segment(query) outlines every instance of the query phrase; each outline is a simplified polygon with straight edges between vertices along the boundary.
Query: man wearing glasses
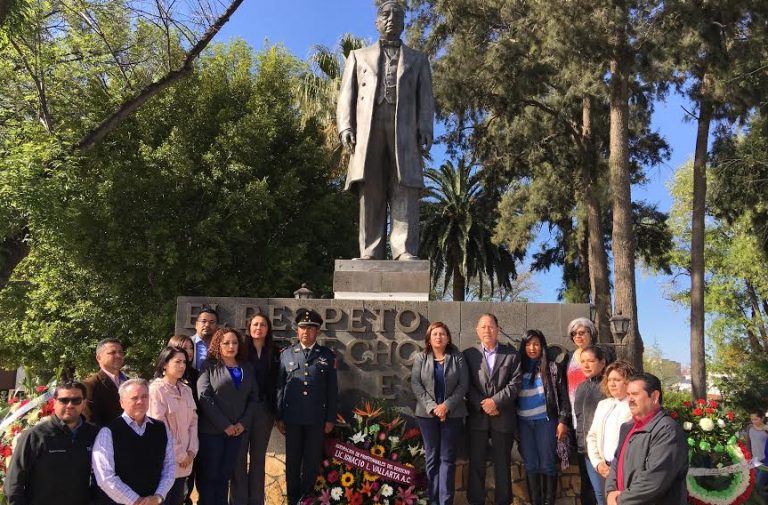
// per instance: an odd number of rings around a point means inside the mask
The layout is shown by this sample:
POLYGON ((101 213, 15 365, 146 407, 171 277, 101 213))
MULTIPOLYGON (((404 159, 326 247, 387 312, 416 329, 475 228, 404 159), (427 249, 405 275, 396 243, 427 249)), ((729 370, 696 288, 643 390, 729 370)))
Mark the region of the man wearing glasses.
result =
POLYGON ((21 434, 12 457, 5 483, 5 492, 8 505, 82 505, 91 501, 91 451, 99 429, 86 421, 83 412, 86 387, 78 382, 67 382, 56 387, 54 391, 54 412, 49 421, 40 422, 21 434))

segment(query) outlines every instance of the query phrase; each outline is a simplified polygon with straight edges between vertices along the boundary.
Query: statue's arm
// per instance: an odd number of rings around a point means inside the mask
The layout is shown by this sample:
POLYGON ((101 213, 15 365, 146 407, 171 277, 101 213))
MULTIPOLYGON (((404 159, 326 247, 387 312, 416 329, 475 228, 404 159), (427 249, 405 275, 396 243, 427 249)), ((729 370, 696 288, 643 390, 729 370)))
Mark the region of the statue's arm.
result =
POLYGON ((337 127, 341 141, 348 148, 353 147, 355 142, 355 124, 357 92, 358 82, 357 84, 356 57, 355 52, 352 50, 347 58, 342 78, 337 107, 337 127))
POLYGON ((426 55, 423 55, 423 61, 420 67, 418 90, 418 106, 419 128, 419 142, 426 152, 430 150, 433 139, 433 125, 435 109, 432 85, 432 76, 429 61, 426 55))

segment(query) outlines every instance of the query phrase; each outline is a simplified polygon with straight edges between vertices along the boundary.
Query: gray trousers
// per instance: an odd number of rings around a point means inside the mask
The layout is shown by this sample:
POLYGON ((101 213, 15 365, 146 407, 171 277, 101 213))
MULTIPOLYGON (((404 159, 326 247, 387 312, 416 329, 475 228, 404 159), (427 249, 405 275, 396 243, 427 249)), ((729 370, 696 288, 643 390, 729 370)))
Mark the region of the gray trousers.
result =
POLYGON ((419 239, 419 200, 420 188, 407 187, 400 184, 397 173, 395 135, 395 105, 384 102, 375 106, 369 141, 365 170, 365 180, 355 184, 359 199, 359 245, 361 258, 374 259, 386 259, 387 210, 389 206, 391 225, 390 244, 393 258, 397 259, 402 254, 418 255, 419 239))
POLYGON ((264 402, 259 402, 252 424, 243 436, 237 461, 230 485, 230 505, 265 505, 265 456, 274 424, 274 418, 264 402))

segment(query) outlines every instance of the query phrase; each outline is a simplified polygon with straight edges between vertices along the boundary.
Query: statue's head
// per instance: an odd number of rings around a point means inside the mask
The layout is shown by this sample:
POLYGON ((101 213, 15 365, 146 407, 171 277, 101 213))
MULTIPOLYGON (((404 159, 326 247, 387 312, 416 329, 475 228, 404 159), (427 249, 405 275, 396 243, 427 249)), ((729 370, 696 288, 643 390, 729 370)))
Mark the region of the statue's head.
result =
POLYGON ((399 39, 404 30, 405 10, 402 4, 396 0, 382 0, 377 2, 378 7, 377 11, 376 26, 382 39, 393 40, 399 39))

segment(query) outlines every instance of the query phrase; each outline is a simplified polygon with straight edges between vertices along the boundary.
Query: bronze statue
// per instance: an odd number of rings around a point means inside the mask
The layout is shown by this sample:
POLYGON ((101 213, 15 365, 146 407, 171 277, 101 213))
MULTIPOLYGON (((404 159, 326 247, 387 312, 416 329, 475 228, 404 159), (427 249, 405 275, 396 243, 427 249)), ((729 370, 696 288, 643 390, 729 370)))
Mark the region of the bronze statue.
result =
POLYGON ((337 109, 337 122, 339 134, 344 147, 352 153, 345 186, 359 195, 360 214, 359 239, 360 259, 384 259, 386 250, 387 210, 389 206, 391 226, 390 244, 393 258, 397 260, 417 260, 419 241, 419 191, 424 187, 422 154, 428 152, 432 145, 434 108, 430 66, 426 55, 403 44, 400 37, 404 29, 404 8, 395 0, 379 1, 376 23, 381 38, 376 44, 350 52, 346 62, 337 109))

